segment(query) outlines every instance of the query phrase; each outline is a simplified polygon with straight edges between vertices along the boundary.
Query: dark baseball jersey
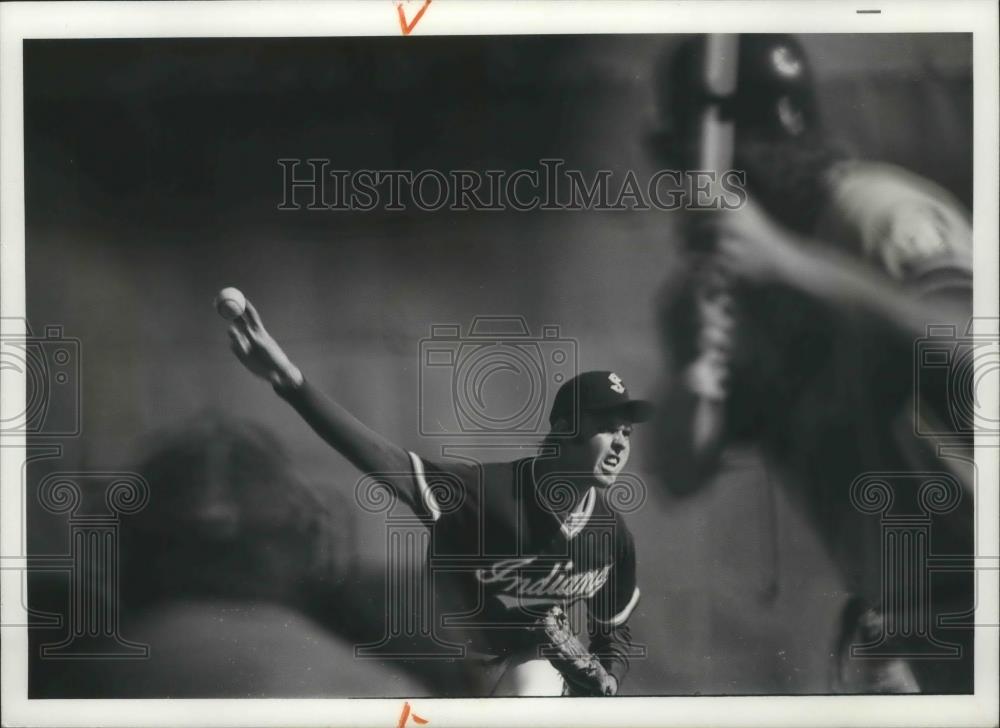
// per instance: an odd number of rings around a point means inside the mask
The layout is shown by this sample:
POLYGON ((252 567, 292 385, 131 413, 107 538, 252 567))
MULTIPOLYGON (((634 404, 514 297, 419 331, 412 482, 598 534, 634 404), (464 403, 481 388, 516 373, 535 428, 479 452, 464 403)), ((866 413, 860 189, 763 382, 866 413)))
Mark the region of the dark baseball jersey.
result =
POLYGON ((639 600, 634 542, 621 516, 611 508, 604 493, 592 487, 570 515, 557 516, 559 502, 574 491, 568 485, 574 476, 548 476, 537 482, 535 457, 505 463, 429 462, 411 452, 416 510, 430 520, 433 536, 426 563, 435 587, 435 614, 439 636, 464 644, 470 651, 499 656, 538 645, 537 621, 553 605, 585 604, 591 623, 591 634, 603 635, 614 641, 639 600))

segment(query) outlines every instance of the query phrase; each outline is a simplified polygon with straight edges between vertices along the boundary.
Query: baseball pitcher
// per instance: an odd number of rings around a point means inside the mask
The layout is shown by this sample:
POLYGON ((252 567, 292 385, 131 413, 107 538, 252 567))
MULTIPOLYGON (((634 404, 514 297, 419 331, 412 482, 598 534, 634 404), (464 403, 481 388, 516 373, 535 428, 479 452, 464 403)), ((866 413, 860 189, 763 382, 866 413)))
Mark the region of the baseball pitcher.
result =
POLYGON ((552 429, 538 456, 503 463, 436 462, 400 448, 373 431, 311 385, 266 330, 254 306, 248 300, 229 328, 233 351, 247 369, 270 383, 322 438, 363 472, 387 484, 433 531, 430 567, 446 563, 433 577, 437 638, 464 646, 463 670, 473 673, 471 692, 477 695, 615 695, 626 672, 632 645, 627 622, 639 599, 634 541, 619 515, 608 505, 607 490, 619 480, 629 459, 632 425, 651 416, 651 404, 631 398, 619 375, 608 371, 588 371, 562 384, 549 415, 552 429), (590 647, 585 648, 570 627, 567 612, 579 602, 586 606, 590 647))

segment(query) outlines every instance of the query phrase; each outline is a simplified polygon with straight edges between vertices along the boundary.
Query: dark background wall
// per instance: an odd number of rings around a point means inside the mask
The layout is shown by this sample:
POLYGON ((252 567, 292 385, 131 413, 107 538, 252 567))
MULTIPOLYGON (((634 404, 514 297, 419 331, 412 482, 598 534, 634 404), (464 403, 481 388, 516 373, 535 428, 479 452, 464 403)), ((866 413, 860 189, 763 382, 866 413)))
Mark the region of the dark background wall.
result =
MULTIPOLYGON (((255 301, 269 327, 310 378, 375 428, 406 447, 432 453, 439 443, 418 436, 418 347, 433 323, 469 323, 475 314, 522 315, 536 329, 551 323, 579 343, 581 367, 616 369, 637 393, 654 386, 658 365, 652 306, 674 236, 674 216, 663 212, 373 213, 281 211, 281 157, 323 157, 343 169, 517 169, 554 156, 581 170, 653 171, 642 140, 656 123, 654 65, 677 37, 558 37, 27 41, 24 48, 28 314, 35 331, 56 323, 82 343, 83 434, 65 444, 62 459, 40 463, 30 474, 27 494, 47 471, 128 468, 160 432, 211 410, 259 422, 276 432, 304 478, 318 485, 352 488, 357 475, 262 384, 243 372, 228 350, 223 324, 210 307, 216 289, 237 284, 255 301)), ((650 657, 634 666, 627 690, 640 693, 801 692, 824 690, 831 623, 843 594, 816 540, 779 495, 774 514, 766 507, 765 474, 751 472, 690 502, 671 504, 656 496, 634 518, 643 599, 632 622, 650 657)), ((815 64, 825 118, 865 157, 900 163, 941 183, 971 207, 971 40, 964 36, 824 36, 801 37, 815 64)), ((35 553, 65 552, 65 521, 31 510, 29 544, 35 553)), ((367 568, 381 568, 384 538, 379 518, 357 511, 357 552, 367 568)), ((636 469, 644 472, 640 438, 636 469)))

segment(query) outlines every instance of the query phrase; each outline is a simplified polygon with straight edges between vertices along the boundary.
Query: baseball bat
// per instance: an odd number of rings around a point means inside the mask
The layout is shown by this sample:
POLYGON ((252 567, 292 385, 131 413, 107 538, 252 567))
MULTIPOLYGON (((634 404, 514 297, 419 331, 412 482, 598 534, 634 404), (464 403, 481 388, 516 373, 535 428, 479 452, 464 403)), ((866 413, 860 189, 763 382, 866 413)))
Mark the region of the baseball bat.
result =
MULTIPOLYGON (((735 121, 725 115, 725 104, 737 92, 739 36, 735 34, 709 34, 706 38, 702 71, 704 88, 708 101, 703 109, 700 127, 699 154, 699 169, 715 173, 715 195, 719 194, 719 176, 732 167, 735 147, 735 121)), ((725 424, 724 416, 725 398, 704 392, 694 391, 696 399, 692 423, 692 439, 696 451, 704 451, 721 435, 725 424)), ((703 343, 700 357, 712 356, 711 346, 703 343)), ((705 314, 699 311, 698 315, 702 322, 700 328, 704 327, 705 314)), ((697 301, 704 302, 704 296, 698 296, 697 301)), ((713 247, 713 241, 708 241, 709 250, 713 247)), ((700 336, 700 341, 705 342, 708 337, 700 336)))

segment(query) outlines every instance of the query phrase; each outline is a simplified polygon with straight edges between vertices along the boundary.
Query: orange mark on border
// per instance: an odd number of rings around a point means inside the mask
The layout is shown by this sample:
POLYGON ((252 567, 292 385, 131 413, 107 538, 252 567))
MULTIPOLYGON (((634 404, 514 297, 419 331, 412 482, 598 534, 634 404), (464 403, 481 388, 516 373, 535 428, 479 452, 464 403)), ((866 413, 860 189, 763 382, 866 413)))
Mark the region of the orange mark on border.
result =
MULTIPOLYGON (((398 724, 398 728, 405 728, 408 719, 411 715, 410 707, 408 702, 404 702, 403 709, 398 724)), ((420 717, 413 713, 412 717, 415 723, 419 725, 426 725, 429 721, 420 717)), ((428 0, 428 5, 431 0, 428 0)))
POLYGON ((400 27, 403 35, 405 36, 411 33, 426 11, 432 0, 425 0, 423 4, 411 22, 407 23, 403 6, 404 2, 397 2, 396 4, 400 27))

